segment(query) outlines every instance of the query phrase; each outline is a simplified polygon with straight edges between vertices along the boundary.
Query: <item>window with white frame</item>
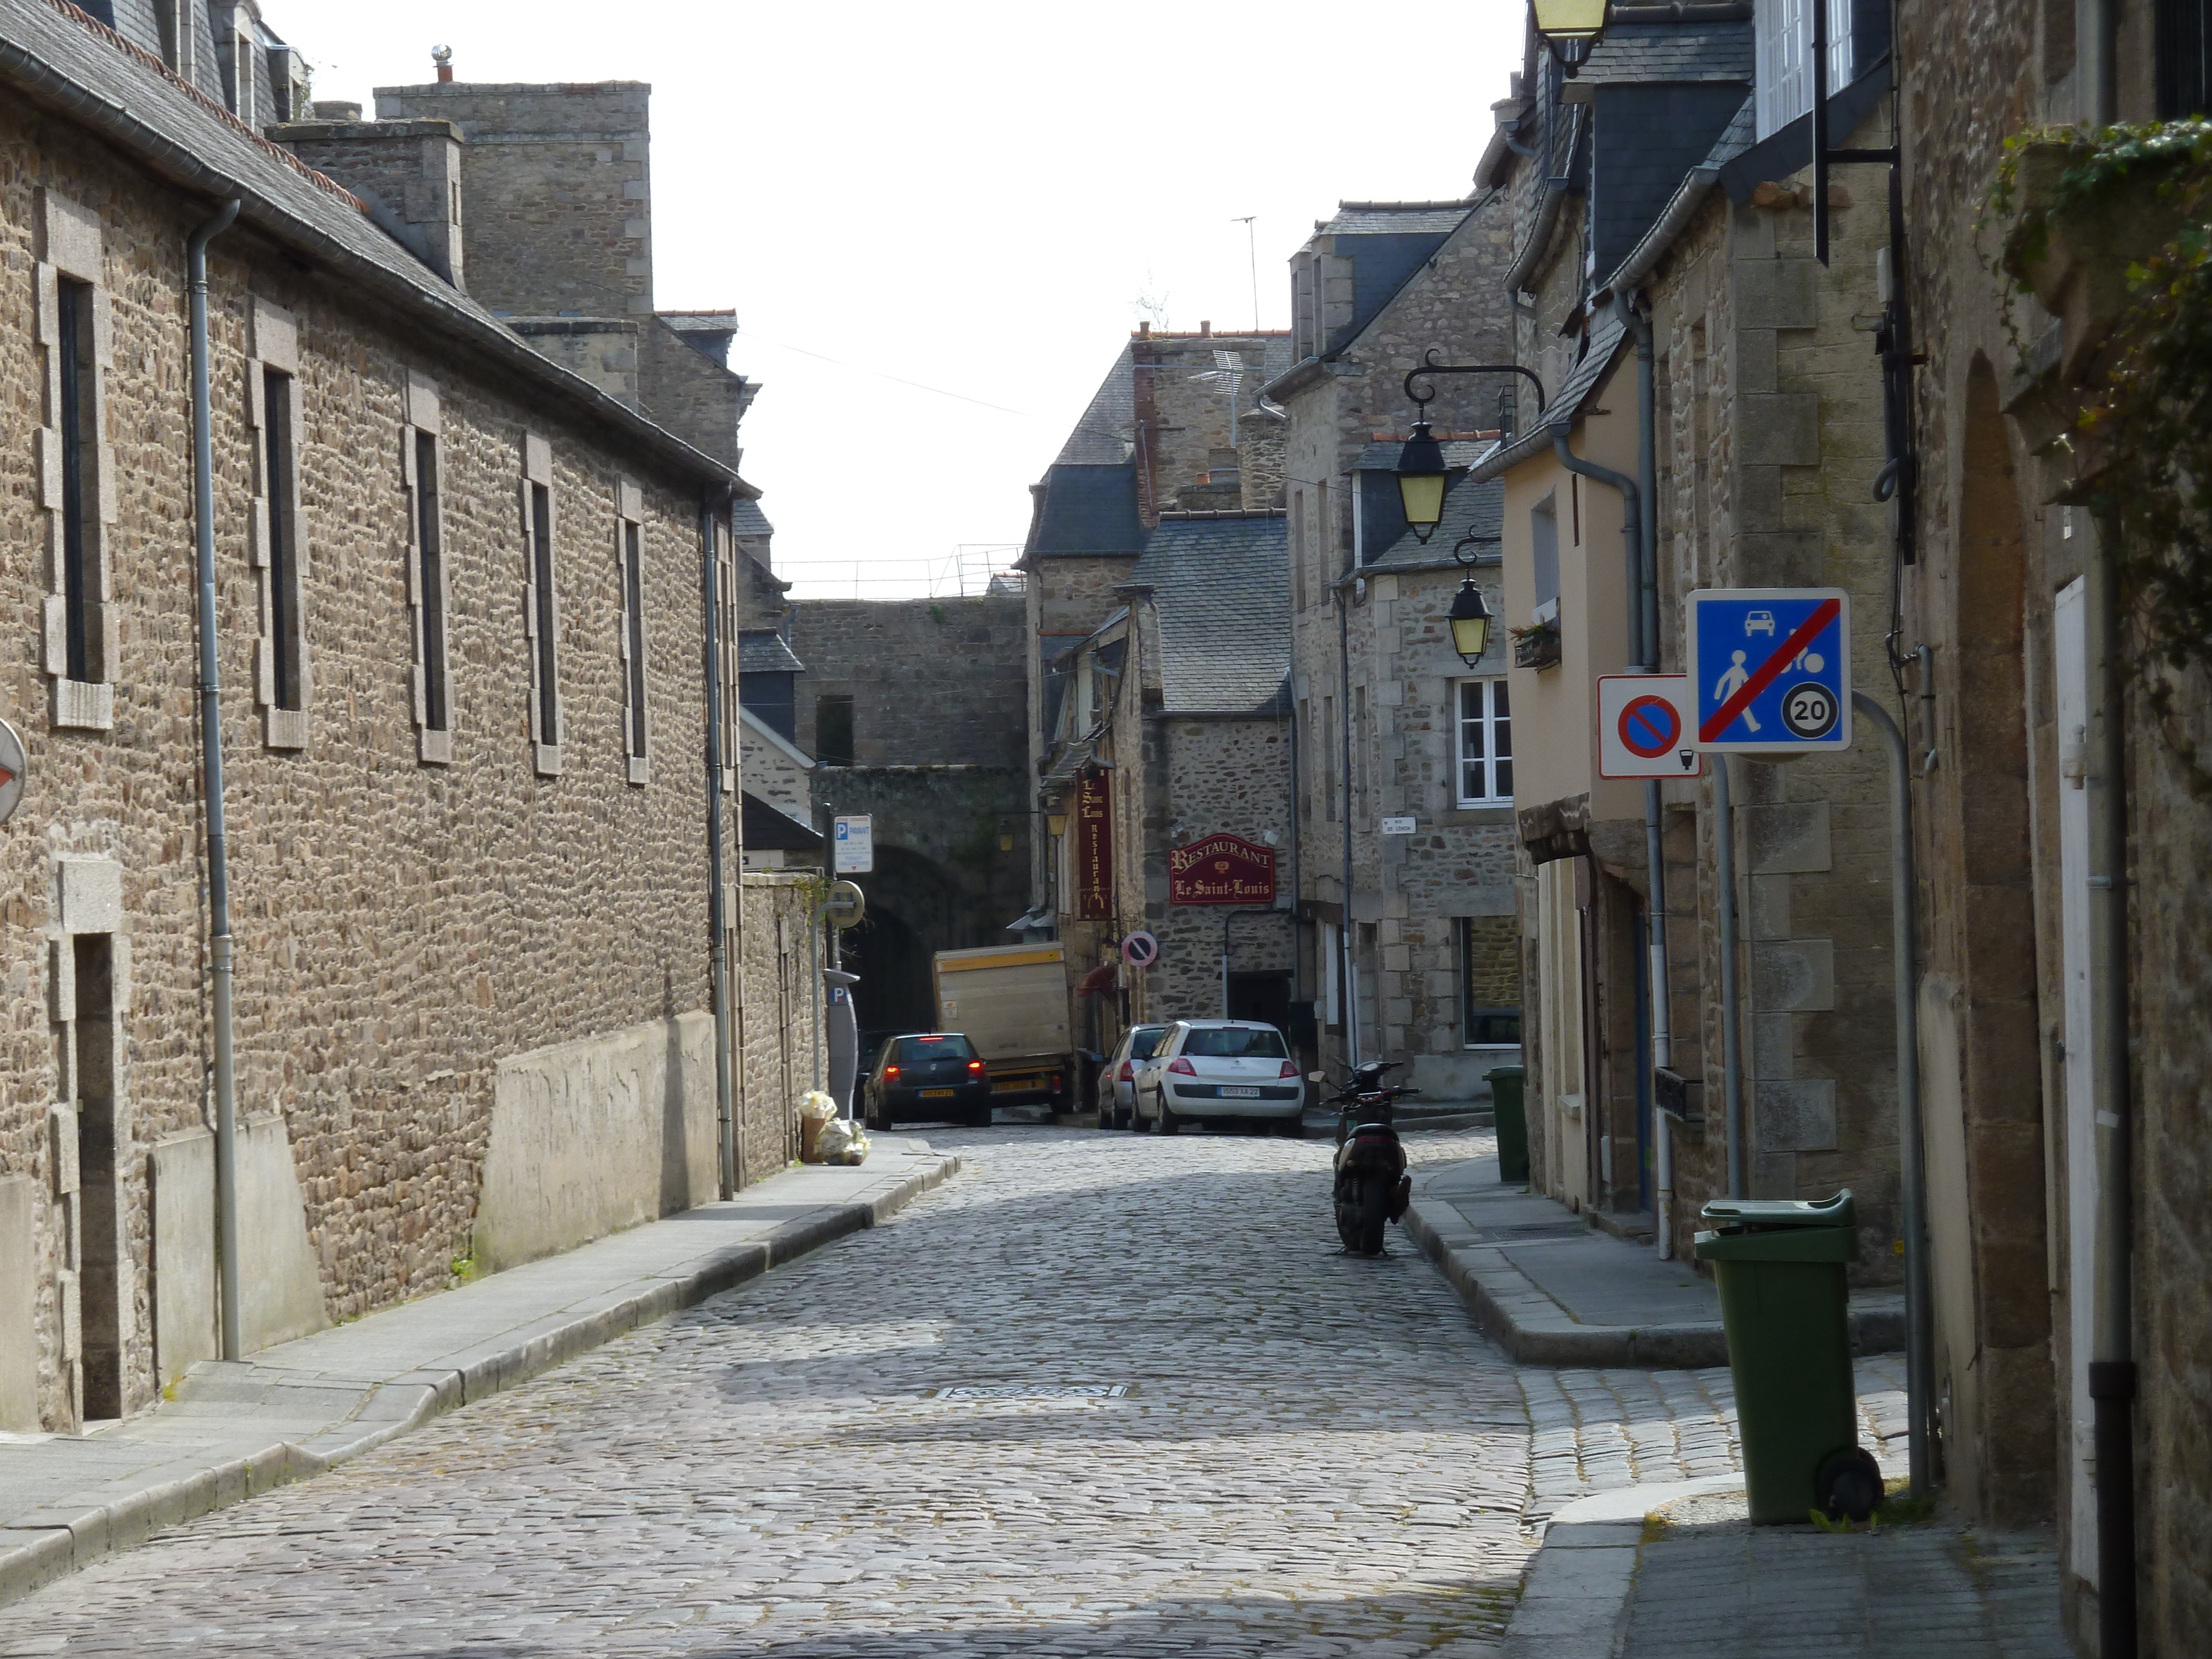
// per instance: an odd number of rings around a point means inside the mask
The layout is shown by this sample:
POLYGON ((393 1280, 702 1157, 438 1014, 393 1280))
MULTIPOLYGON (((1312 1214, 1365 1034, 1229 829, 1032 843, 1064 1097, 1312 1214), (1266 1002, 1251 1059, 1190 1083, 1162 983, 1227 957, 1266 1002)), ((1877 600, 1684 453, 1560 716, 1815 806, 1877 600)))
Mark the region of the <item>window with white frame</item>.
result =
POLYGON ((1810 111, 1813 90, 1810 52, 1814 5, 1826 4, 1826 80, 1831 95, 1850 82, 1854 71, 1853 33, 1855 0, 1756 0, 1754 14, 1756 42, 1756 129, 1762 139, 1810 111))
POLYGON ((649 738, 645 613, 645 574, 641 493, 635 483, 624 480, 617 483, 617 573, 622 601, 621 656, 624 692, 624 732, 628 781, 641 786, 649 781, 649 738))
POLYGON ((39 506, 46 511, 51 585, 44 614, 45 670, 54 681, 53 724, 104 730, 112 727, 119 643, 119 616, 112 599, 111 537, 118 513, 112 453, 106 441, 106 374, 112 357, 113 323, 109 294, 104 283, 104 244, 98 214, 51 191, 40 191, 40 227, 43 247, 35 270, 38 341, 43 348, 43 421, 35 433, 39 506))
POLYGON ((1501 677, 1460 680, 1457 689, 1456 749, 1457 804, 1463 807, 1507 805, 1512 801, 1512 754, 1508 681, 1501 677))

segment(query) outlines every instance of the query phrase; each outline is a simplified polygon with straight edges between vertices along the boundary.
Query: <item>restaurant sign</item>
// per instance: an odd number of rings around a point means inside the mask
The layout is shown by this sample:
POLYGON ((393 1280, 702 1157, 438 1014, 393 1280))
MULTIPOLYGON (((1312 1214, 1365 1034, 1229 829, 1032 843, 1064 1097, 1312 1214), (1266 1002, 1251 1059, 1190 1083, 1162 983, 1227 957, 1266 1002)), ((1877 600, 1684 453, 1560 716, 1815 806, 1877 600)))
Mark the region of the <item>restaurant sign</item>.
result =
POLYGON ((1084 920, 1111 919, 1115 913, 1111 805, 1109 775, 1102 771, 1085 771, 1078 778, 1073 818, 1074 839, 1073 856, 1078 918, 1084 920))
POLYGON ((1208 836, 1190 845, 1170 850, 1170 902, 1178 905, 1272 905, 1275 898, 1275 854, 1273 848, 1225 833, 1208 836))

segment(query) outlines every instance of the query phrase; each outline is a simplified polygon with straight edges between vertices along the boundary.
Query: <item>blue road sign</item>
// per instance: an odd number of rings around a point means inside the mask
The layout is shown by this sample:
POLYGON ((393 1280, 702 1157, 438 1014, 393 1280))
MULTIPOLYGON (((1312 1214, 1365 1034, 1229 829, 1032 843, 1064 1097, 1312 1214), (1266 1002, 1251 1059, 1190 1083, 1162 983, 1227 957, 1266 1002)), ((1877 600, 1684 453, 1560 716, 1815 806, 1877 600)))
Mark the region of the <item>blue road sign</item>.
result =
POLYGON ((1840 588, 1747 588, 1696 591, 1686 597, 1685 661, 1694 702, 1693 744, 1706 752, 1778 755, 1847 749, 1851 742, 1849 598, 1840 588))

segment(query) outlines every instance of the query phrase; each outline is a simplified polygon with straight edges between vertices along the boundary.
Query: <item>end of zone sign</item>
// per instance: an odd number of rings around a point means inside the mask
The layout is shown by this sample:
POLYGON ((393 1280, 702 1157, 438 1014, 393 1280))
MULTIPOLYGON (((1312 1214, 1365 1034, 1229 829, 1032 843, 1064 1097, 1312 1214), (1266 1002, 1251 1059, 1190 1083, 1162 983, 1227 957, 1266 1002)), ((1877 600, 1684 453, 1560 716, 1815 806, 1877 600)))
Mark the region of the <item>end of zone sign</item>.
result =
POLYGON ((1851 743, 1849 597, 1840 588, 1698 590, 1686 598, 1686 651, 1695 746, 1708 752, 1783 755, 1847 749, 1851 743))
POLYGON ((1619 675, 1597 678, 1598 775, 1610 779, 1643 779, 1698 776, 1702 772, 1702 759, 1691 731, 1692 708, 1687 678, 1682 675, 1619 675))

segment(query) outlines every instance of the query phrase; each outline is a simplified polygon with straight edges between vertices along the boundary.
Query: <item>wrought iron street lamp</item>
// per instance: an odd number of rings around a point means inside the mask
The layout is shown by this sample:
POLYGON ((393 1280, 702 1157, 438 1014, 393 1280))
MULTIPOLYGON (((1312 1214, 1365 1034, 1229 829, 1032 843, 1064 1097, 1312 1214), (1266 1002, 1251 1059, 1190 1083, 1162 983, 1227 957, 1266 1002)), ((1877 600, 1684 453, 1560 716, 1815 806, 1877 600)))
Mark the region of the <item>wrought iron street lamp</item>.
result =
POLYGON ((1433 348, 1425 355, 1424 362, 1406 375, 1405 392, 1418 410, 1410 436, 1403 447, 1395 471, 1405 518, 1418 542, 1425 545, 1441 519, 1447 478, 1444 457, 1425 415, 1425 405, 1436 396, 1433 377, 1448 374, 1520 374, 1534 385, 1540 416, 1547 404, 1541 380, 1531 370, 1517 364, 1444 365, 1436 362, 1433 348))
MULTIPOLYGON (((1471 568, 1454 600, 1448 617, 1454 647, 1469 670, 1478 666, 1486 650, 1493 617, 1474 581, 1471 568)), ((1474 561, 1473 552, 1462 550, 1471 547, 1473 538, 1464 538, 1454 552, 1462 564, 1472 568, 1474 561)))
POLYGON ((1564 68, 1571 74, 1586 61, 1609 21, 1610 0, 1531 0, 1531 10, 1536 31, 1544 38, 1564 68))

